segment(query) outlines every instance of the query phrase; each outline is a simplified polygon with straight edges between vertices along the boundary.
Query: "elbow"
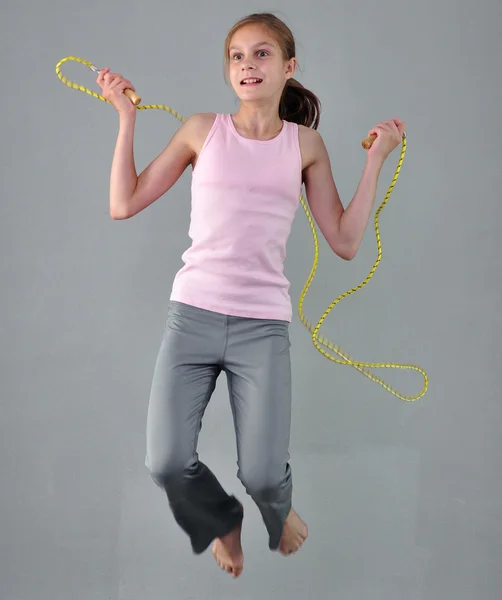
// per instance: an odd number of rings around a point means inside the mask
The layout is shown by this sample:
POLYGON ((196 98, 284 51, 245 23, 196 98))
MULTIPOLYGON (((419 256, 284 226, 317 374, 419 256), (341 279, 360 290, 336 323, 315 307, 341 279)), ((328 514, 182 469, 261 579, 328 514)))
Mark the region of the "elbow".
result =
POLYGON ((350 261, 354 259, 356 254, 356 251, 352 251, 354 252, 337 252, 337 255, 341 258, 346 261, 350 261))
POLYGON ((110 202, 110 217, 114 220, 126 220, 132 216, 128 211, 126 206, 117 206, 110 202))
POLYGON ((109 197, 109 211, 110 217, 114 220, 125 220, 131 218, 137 211, 136 207, 138 203, 134 191, 129 195, 112 190, 111 191, 109 197))
POLYGON ((336 255, 346 261, 350 261, 354 259, 357 253, 358 248, 353 245, 338 245, 334 246, 331 246, 336 255))
POLYGON ((110 217, 114 220, 124 220, 129 218, 128 216, 122 213, 118 213, 115 211, 110 211, 110 217))
POLYGON ((125 220, 129 218, 129 216, 125 214, 121 213, 113 212, 115 211, 110 211, 110 217, 114 220, 125 220))
POLYGON ((353 235, 348 235, 341 230, 341 225, 339 221, 337 227, 333 227, 330 231, 325 231, 324 236, 332 250, 338 257, 346 261, 350 261, 354 259, 357 253, 361 241, 353 235))

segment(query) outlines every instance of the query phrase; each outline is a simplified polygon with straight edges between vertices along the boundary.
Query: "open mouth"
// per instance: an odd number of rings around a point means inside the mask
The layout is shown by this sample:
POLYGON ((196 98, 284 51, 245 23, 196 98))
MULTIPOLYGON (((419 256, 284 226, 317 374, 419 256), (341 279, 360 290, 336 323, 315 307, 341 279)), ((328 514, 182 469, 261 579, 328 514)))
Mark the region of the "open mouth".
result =
POLYGON ((241 85, 245 85, 249 86, 252 85, 256 85, 260 84, 263 80, 259 78, 244 78, 240 83, 241 85))

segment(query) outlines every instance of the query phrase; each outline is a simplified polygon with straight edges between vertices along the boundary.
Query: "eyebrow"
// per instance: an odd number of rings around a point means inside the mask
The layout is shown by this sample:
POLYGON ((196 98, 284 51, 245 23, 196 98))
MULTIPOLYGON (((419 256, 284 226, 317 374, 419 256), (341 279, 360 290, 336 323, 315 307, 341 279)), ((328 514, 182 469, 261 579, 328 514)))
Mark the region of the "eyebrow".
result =
MULTIPOLYGON (((273 44, 269 42, 265 41, 263 41, 253 45, 255 46, 252 47, 256 47, 266 45, 272 47, 273 47, 273 44)), ((228 49, 231 50, 237 50, 240 48, 236 46, 232 46, 228 49)))

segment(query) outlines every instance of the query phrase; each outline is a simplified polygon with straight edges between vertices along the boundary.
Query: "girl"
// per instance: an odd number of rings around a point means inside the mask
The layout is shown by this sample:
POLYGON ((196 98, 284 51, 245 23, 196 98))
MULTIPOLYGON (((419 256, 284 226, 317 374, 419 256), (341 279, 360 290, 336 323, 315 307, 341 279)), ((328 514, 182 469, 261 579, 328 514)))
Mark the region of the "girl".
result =
POLYGON ((282 272, 286 245, 304 183, 308 204, 323 236, 338 256, 349 261, 356 254, 373 207, 379 174, 385 159, 401 142, 405 124, 398 119, 381 123, 369 132, 378 135, 369 152, 357 191, 346 209, 342 206, 333 178, 326 147, 317 131, 321 106, 317 97, 292 78, 296 70, 295 41, 289 28, 273 14, 261 13, 248 16, 236 23, 228 33, 224 50, 226 79, 241 102, 235 114, 196 114, 183 123, 161 154, 138 176, 132 152, 136 109, 122 91, 135 88, 131 82, 105 68, 96 79, 104 96, 117 109, 120 126, 111 168, 110 213, 113 219, 128 219, 146 208, 173 186, 188 166, 192 167, 191 247, 183 254, 184 265, 175 276, 163 338, 154 371, 148 411, 146 465, 155 483, 165 491, 175 520, 189 537, 194 553, 202 553, 211 543, 215 559, 222 568, 237 578, 244 566, 240 535, 244 509, 236 497, 227 494, 208 467, 198 459, 197 442, 203 415, 221 371, 226 374, 236 434, 239 479, 260 510, 269 538, 269 548, 288 556, 298 550, 307 537, 307 527, 292 507, 292 475, 289 459, 291 388, 289 326, 292 316, 288 281, 282 272))

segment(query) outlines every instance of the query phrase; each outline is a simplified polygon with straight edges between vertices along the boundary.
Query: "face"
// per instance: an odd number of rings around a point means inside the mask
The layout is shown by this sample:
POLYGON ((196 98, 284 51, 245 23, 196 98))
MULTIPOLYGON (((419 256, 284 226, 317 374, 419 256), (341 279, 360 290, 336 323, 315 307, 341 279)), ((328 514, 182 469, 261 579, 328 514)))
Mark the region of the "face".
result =
POLYGON ((238 30, 231 39, 229 51, 229 78, 234 91, 241 100, 250 101, 269 99, 281 95, 287 80, 293 76, 296 65, 296 59, 284 60, 282 53, 274 37, 267 28, 260 25, 247 25, 238 30))

